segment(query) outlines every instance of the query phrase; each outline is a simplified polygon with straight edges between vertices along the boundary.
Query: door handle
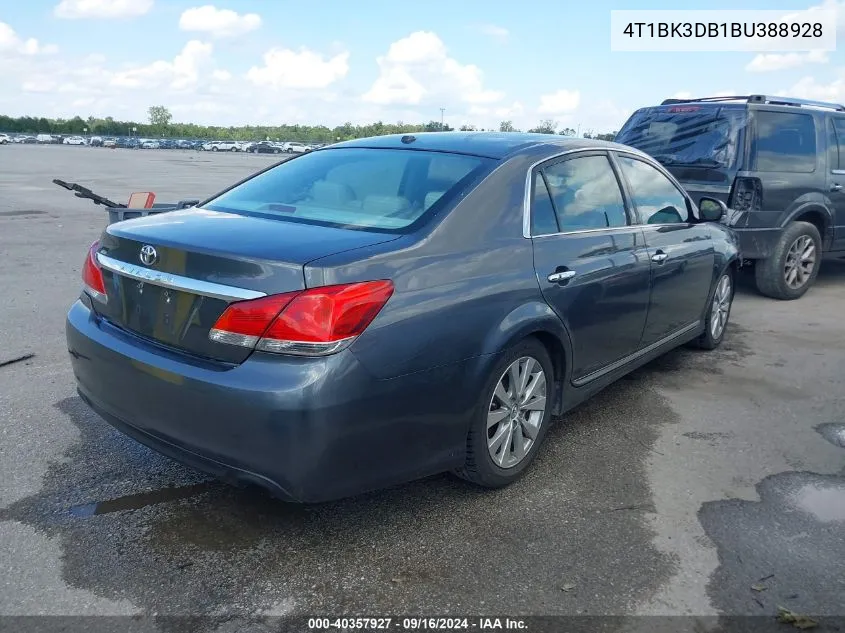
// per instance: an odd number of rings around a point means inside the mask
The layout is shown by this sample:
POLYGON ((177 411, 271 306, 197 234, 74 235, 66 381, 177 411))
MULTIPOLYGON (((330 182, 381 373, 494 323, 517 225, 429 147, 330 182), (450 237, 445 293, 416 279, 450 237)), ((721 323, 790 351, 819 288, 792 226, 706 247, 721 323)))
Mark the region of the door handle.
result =
POLYGON ((833 192, 838 192, 842 191, 843 187, 843 186, 837 183, 835 183, 830 186, 830 191, 833 192))
POLYGON ((547 278, 549 282, 554 283, 559 283, 567 281, 575 276, 577 272, 570 270, 562 271, 549 274, 547 278))
POLYGON ((668 256, 665 252, 659 251, 658 250, 651 258, 652 261, 658 263, 663 263, 668 257, 668 256))

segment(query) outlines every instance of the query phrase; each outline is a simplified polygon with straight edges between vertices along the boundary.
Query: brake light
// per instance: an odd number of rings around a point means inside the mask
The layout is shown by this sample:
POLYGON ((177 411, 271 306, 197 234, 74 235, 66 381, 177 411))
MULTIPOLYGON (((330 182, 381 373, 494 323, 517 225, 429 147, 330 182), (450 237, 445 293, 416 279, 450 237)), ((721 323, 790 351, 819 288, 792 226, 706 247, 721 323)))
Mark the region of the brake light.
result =
POLYGON ((735 180, 728 202, 728 206, 739 211, 756 211, 762 209, 763 195, 762 183, 759 178, 739 177, 735 180))
POLYGON ((393 283, 387 280, 382 280, 315 288, 230 304, 209 333, 210 340, 276 353, 306 356, 322 356, 335 353, 345 348, 368 327, 393 293, 393 283))
POLYGON ((103 302, 107 302, 107 297, 103 275, 96 259, 97 250, 99 246, 99 242, 95 241, 89 249, 82 270, 82 277, 86 292, 93 298, 103 302))

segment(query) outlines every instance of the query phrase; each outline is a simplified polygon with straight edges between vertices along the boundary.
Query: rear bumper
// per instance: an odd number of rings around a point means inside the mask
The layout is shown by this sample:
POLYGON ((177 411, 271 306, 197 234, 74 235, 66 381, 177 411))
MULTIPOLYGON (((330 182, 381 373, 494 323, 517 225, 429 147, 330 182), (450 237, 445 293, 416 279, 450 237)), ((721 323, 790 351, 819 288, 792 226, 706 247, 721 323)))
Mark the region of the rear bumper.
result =
POLYGON ((256 353, 238 367, 204 363, 154 346, 104 322, 78 300, 69 311, 66 326, 68 348, 80 396, 106 421, 143 444, 186 464, 224 479, 256 483, 286 501, 319 502, 343 497, 455 468, 464 461, 466 406, 459 396, 461 366, 388 380, 375 380, 349 351, 319 359, 281 357, 256 353))
POLYGON ((774 253, 775 247, 782 233, 783 228, 743 228, 731 227, 738 237, 741 255, 744 259, 750 259, 755 260, 768 258, 774 253))

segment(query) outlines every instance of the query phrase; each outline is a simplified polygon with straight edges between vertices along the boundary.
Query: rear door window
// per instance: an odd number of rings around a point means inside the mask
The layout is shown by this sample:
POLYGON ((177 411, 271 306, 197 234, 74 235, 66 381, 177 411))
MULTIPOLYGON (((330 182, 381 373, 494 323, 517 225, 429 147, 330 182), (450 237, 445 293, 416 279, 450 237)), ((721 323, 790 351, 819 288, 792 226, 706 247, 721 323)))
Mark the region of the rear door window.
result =
POLYGON ((627 217, 623 199, 617 178, 607 157, 603 155, 596 155, 569 159, 544 168, 542 174, 550 192, 560 230, 564 232, 627 226, 627 217))
POLYGON ((809 114, 757 110, 756 115, 756 134, 752 152, 754 169, 761 172, 812 173, 816 167, 817 157, 816 130, 813 116, 809 114))

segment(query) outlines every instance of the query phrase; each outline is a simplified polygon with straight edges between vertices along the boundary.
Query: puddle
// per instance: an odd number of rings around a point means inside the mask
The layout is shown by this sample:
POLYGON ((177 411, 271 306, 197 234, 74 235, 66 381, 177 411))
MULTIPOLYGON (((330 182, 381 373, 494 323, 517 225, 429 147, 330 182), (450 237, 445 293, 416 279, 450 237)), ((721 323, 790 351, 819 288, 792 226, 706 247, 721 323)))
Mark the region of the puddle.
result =
POLYGON ((839 423, 826 423, 815 427, 815 430, 821 434, 824 438, 836 446, 843 448, 845 448, 845 424, 839 423))
POLYGON ((834 522, 845 522, 845 484, 822 486, 811 484, 806 484, 793 493, 790 498, 791 503, 797 508, 812 515, 820 521, 825 523, 834 522))
POLYGON ((93 516, 129 510, 135 510, 148 506, 175 500, 189 498, 205 493, 212 489, 211 481, 187 486, 175 487, 169 487, 149 492, 128 495, 100 502, 72 506, 69 511, 72 515, 85 518, 93 516))

